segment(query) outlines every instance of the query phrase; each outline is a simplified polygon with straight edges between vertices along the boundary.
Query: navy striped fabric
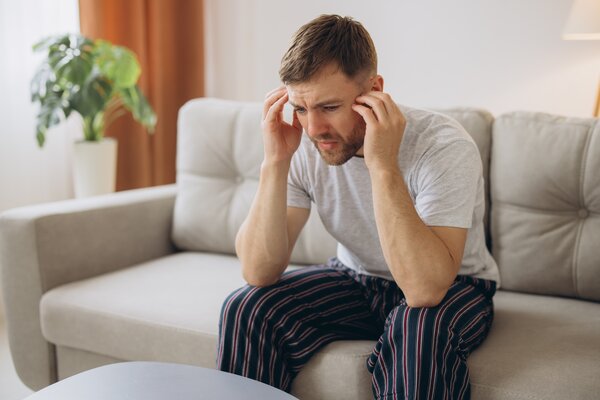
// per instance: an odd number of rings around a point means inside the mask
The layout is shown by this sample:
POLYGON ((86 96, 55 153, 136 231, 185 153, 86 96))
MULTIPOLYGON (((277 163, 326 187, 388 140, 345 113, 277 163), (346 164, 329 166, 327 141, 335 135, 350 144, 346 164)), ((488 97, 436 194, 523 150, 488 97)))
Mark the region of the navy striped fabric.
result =
POLYGON ((407 306, 402 292, 394 281, 358 274, 333 258, 325 265, 313 266, 285 273, 277 284, 262 288, 247 285, 233 292, 224 302, 221 313, 217 359, 218 369, 255 379, 289 392, 294 377, 316 351, 336 340, 378 340, 366 366, 372 374, 373 391, 375 399, 470 399, 469 378, 466 359, 470 352, 482 342, 487 335, 493 319, 493 298, 496 282, 459 275, 440 304, 432 308, 414 308, 407 306))

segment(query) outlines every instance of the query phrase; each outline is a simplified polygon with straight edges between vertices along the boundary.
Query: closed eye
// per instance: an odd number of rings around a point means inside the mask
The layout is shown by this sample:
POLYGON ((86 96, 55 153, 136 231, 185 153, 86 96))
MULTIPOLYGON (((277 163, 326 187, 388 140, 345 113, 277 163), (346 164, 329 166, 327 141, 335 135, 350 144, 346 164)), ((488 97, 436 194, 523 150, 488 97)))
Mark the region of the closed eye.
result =
POLYGON ((339 107, 339 105, 335 105, 331 106, 323 106, 323 108, 324 110, 329 112, 337 110, 339 107))

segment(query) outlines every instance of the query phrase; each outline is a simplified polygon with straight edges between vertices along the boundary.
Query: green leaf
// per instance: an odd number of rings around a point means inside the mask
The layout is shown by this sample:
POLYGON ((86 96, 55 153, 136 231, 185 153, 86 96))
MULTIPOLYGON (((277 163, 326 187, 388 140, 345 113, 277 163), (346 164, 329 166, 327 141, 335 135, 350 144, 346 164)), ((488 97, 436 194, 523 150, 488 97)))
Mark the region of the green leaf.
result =
POLYGON ((53 36, 47 37, 41 40, 33 45, 33 50, 37 52, 48 49, 51 47, 57 47, 64 43, 65 46, 69 44, 69 35, 55 35, 53 36))
POLYGON ((108 79, 112 80, 117 88, 128 88, 135 85, 141 73, 141 68, 134 53, 123 47, 119 46, 115 46, 103 40, 98 40, 94 43, 96 44, 95 55, 97 64, 100 70, 108 79))
POLYGON ((156 124, 157 120, 155 113, 145 97, 137 85, 133 86, 135 87, 119 90, 120 94, 122 97, 125 107, 131 111, 135 119, 147 128, 148 128, 150 133, 152 133, 156 124))
POLYGON ((49 55, 48 62, 55 73, 57 82, 64 87, 69 84, 76 85, 82 85, 93 70, 93 56, 90 48, 86 46, 72 48, 68 46, 62 50, 58 50, 49 55))
POLYGON ((100 75, 96 75, 88 78, 81 89, 71 97, 71 107, 84 117, 92 117, 96 114, 104 110, 108 102, 113 95, 113 88, 110 82, 104 77, 100 75))
POLYGON ((44 98, 48 92, 48 89, 52 87, 56 81, 56 77, 54 73, 50 67, 48 63, 43 63, 38 69, 35 74, 30 86, 31 100, 34 101, 40 100, 44 98))
POLYGON ((42 148, 45 143, 45 129, 43 130, 42 131, 43 127, 38 127, 38 129, 36 131, 36 139, 39 147, 42 148))
POLYGON ((45 51, 47 55, 36 71, 30 85, 30 94, 33 102, 39 103, 40 107, 36 127, 36 138, 39 145, 43 146, 47 130, 65 119, 74 111, 80 113, 84 120, 84 129, 86 138, 97 140, 102 137, 108 119, 104 115, 115 117, 114 109, 122 102, 126 109, 132 112, 134 118, 151 130, 156 125, 156 116, 147 100, 136 85, 141 69, 135 54, 126 48, 101 40, 93 41, 79 34, 66 34, 45 38, 33 46, 34 51, 40 52, 45 51))
POLYGON ((62 106, 62 102, 60 98, 55 96, 48 96, 42 106, 37 116, 36 136, 39 146, 42 147, 45 141, 45 132, 51 127, 57 125, 64 120, 66 116, 62 106))

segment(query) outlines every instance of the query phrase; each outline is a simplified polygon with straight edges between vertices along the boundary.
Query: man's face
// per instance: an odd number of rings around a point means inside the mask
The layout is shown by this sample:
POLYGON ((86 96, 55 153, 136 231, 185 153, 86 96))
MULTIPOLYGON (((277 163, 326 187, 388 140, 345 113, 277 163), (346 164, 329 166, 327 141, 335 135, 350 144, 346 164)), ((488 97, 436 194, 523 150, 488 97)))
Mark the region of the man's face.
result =
POLYGON ((351 106, 359 95, 370 90, 369 79, 365 77, 364 82, 349 78, 333 64, 324 67, 307 82, 287 85, 289 97, 289 102, 293 107, 304 130, 323 158, 330 165, 342 165, 355 155, 363 155, 362 150, 366 127, 364 121, 360 115, 352 110, 351 106))

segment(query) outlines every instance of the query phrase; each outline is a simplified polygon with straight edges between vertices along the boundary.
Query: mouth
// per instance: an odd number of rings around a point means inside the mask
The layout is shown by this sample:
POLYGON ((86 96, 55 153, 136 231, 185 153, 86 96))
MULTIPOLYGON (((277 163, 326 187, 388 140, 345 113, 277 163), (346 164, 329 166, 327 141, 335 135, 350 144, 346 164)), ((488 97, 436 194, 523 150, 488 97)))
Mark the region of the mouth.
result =
POLYGON ((338 143, 337 141, 319 141, 318 143, 317 141, 319 148, 320 148, 324 150, 330 150, 336 147, 338 143))

